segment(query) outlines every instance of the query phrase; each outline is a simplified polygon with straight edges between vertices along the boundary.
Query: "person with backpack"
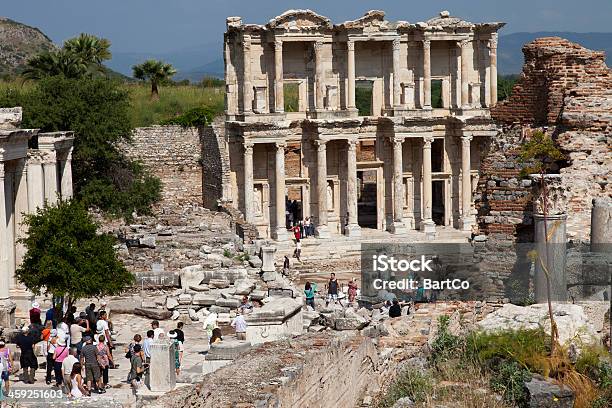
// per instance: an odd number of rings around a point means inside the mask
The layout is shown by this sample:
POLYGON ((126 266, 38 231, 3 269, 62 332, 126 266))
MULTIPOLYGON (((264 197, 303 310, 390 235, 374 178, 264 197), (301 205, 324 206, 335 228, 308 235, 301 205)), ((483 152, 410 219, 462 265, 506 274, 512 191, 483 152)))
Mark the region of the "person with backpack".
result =
POLYGON ((56 387, 61 388, 63 382, 62 369, 62 364, 64 360, 69 354, 69 348, 67 345, 66 339, 58 338, 56 345, 54 349, 53 358, 53 368, 55 376, 56 387))
POLYGON ((2 383, 0 386, 0 392, 4 391, 5 396, 9 394, 10 386, 9 378, 12 370, 13 366, 12 354, 10 350, 6 345, 6 342, 4 338, 0 338, 0 363, 2 367, 0 371, 0 376, 2 383))
POLYGON ((304 290, 305 300, 306 298, 306 304, 307 306, 311 306, 314 311, 315 307, 315 291, 310 282, 306 282, 304 290))

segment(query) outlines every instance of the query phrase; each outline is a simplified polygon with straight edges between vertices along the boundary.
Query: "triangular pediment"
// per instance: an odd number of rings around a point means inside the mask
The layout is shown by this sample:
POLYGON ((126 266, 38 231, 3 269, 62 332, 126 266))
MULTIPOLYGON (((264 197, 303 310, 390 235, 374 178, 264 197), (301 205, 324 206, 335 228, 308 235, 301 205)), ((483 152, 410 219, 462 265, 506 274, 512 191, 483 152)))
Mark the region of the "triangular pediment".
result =
POLYGON ((361 17, 355 20, 347 21, 341 24, 340 23, 340 27, 347 28, 361 28, 366 30, 370 30, 383 29, 388 27, 388 23, 385 19, 385 12, 380 10, 370 10, 361 17))
POLYGON ((318 14, 308 9, 304 10, 287 10, 282 14, 270 20, 267 27, 273 28, 298 29, 310 29, 320 27, 327 28, 331 28, 332 26, 330 19, 324 16, 318 14))

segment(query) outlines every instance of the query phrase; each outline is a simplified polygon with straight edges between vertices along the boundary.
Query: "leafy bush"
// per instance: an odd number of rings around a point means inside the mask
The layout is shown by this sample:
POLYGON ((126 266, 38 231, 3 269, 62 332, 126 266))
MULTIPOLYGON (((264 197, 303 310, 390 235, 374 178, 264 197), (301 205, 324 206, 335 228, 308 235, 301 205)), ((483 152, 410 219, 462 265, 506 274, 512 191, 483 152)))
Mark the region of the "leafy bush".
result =
POLYGON ((205 126, 211 123, 215 115, 215 113, 211 108, 207 107, 197 107, 191 109, 180 115, 174 117, 170 119, 165 120, 160 123, 163 125, 179 125, 183 127, 194 127, 205 126))
POLYGON ((502 361, 496 368, 490 380, 490 386, 492 390, 501 394, 506 401, 513 403, 519 406, 524 406, 527 402, 527 394, 524 388, 524 383, 531 379, 531 375, 530 371, 521 366, 516 361, 502 361))
POLYGON ((438 320, 439 323, 438 332, 431 345, 431 354, 430 359, 434 365, 448 360, 457 356, 457 351, 464 345, 461 337, 453 335, 449 330, 450 319, 449 316, 440 316, 438 320))
POLYGON ((385 408, 392 407, 396 401, 407 396, 414 402, 422 402, 426 400, 427 396, 432 393, 434 386, 434 380, 430 372, 417 369, 406 369, 399 374, 395 381, 377 404, 377 408, 385 408))

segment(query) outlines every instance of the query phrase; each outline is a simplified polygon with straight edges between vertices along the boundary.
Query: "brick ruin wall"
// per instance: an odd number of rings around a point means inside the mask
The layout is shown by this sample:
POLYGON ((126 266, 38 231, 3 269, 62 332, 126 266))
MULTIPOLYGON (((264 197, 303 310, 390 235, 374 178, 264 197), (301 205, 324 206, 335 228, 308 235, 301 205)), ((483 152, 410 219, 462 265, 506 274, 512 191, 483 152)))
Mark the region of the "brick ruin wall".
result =
POLYGON ((523 241, 530 241, 532 232, 532 208, 531 183, 519 177, 521 166, 517 159, 521 145, 537 129, 547 132, 565 155, 566 161, 560 164, 559 172, 562 176, 562 181, 569 191, 569 201, 567 231, 569 238, 578 241, 588 241, 590 232, 590 215, 592 198, 612 196, 612 186, 609 179, 612 172, 612 161, 610 157, 610 145, 612 133, 612 72, 605 64, 604 53, 589 50, 561 38, 552 37, 538 39, 524 46, 525 64, 521 77, 515 86, 511 97, 492 109, 492 116, 504 128, 497 137, 490 141, 487 153, 481 164, 481 173, 475 198, 480 230, 495 237, 523 241))
POLYGON ((170 126, 156 126, 137 128, 133 132, 131 144, 123 146, 123 150, 129 158, 139 161, 156 176, 163 182, 162 196, 162 205, 167 204, 182 205, 190 203, 202 205, 202 177, 201 158, 202 154, 201 131, 197 128, 184 128, 180 126, 172 125, 170 126))

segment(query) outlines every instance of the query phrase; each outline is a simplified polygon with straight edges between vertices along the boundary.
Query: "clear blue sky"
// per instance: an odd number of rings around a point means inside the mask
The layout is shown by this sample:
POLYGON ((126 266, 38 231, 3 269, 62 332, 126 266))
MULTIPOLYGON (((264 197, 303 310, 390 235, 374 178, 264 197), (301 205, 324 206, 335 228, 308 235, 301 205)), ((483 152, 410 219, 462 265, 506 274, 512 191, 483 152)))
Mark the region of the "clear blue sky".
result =
POLYGON ((245 22, 262 23, 290 8, 309 8, 338 22, 356 18, 369 9, 381 9, 387 11, 387 18, 391 20, 423 21, 445 9, 458 16, 474 22, 487 21, 504 21, 508 23, 503 33, 526 31, 612 32, 610 21, 612 17, 612 0, 378 0, 374 1, 354 0, 115 0, 23 0, 15 1, 3 0, 0 15, 37 27, 50 36, 54 42, 59 43, 82 32, 86 32, 107 38, 113 43, 112 51, 147 52, 164 52, 219 42, 225 27, 225 17, 232 15, 242 16, 245 22))

